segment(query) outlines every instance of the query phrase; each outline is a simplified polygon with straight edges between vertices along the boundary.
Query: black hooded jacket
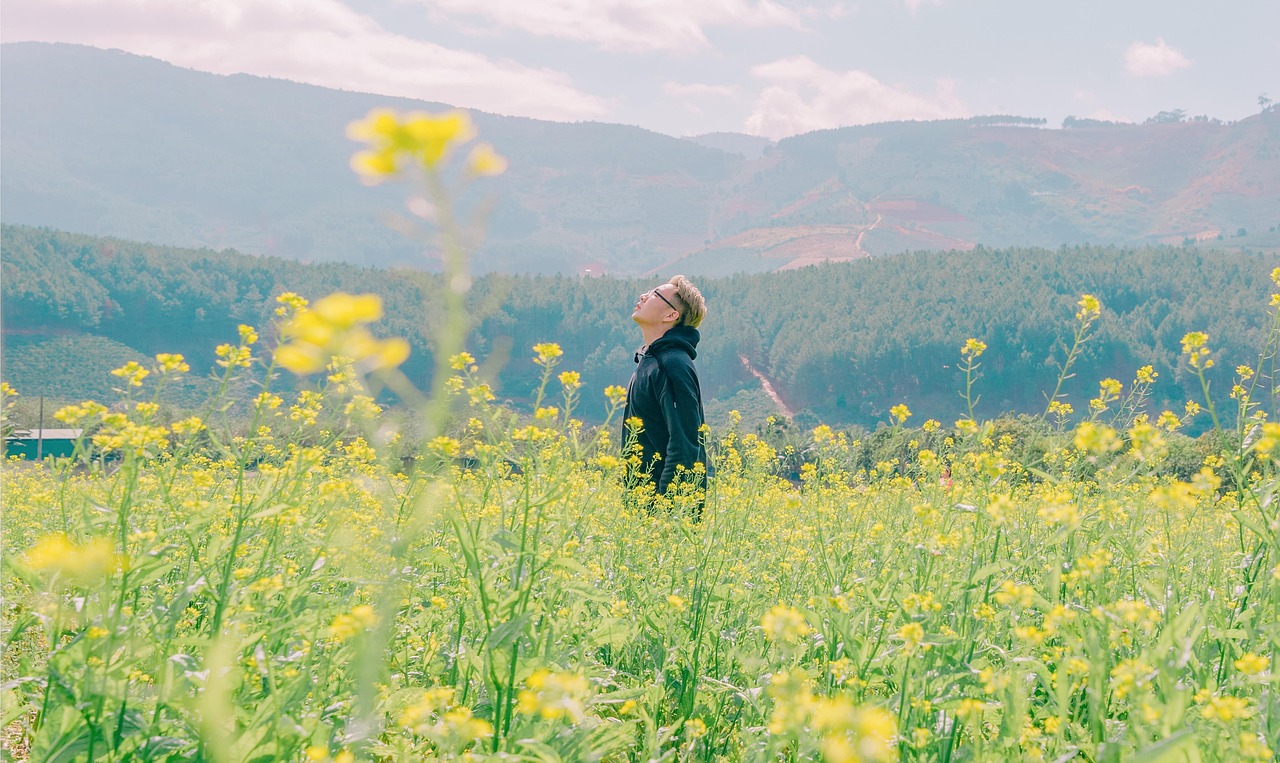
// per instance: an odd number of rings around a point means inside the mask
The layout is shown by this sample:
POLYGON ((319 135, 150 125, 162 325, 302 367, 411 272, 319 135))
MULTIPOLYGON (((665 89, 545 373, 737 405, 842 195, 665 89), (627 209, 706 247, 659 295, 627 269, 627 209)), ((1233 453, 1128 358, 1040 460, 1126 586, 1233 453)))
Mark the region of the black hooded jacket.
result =
POLYGON ((705 473, 694 477, 694 464, 708 465, 701 429, 704 422, 704 411, 698 378, 693 364, 700 335, 697 329, 686 326, 674 326, 644 351, 636 355, 638 366, 629 384, 623 426, 624 454, 633 434, 626 421, 636 417, 644 423, 635 440, 641 448, 643 470, 637 477, 653 481, 657 494, 664 494, 676 478, 677 467, 684 466, 700 486, 705 486, 705 473))

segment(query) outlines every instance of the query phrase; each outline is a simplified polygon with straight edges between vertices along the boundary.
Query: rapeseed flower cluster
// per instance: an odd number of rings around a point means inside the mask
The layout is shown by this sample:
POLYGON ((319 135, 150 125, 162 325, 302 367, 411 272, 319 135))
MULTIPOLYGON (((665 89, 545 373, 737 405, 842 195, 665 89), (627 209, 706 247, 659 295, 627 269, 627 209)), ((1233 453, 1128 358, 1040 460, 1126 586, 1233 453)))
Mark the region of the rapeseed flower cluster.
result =
POLYGON ((364 374, 396 368, 407 359, 410 349, 407 341, 397 338, 378 340, 365 327, 383 317, 381 298, 374 294, 356 295, 337 293, 328 296, 311 305, 297 308, 280 329, 282 343, 275 352, 276 364, 301 376, 326 370, 335 357, 346 359, 364 374))
MULTIPOLYGON (((470 117, 463 111, 452 111, 436 114, 415 111, 403 114, 387 109, 374 109, 363 119, 350 124, 347 133, 350 138, 367 144, 368 148, 352 156, 351 167, 368 182, 374 183, 401 173, 410 166, 429 171, 437 170, 453 150, 471 141, 476 135, 470 117)), ((466 171, 473 176, 489 176, 503 174, 507 163, 487 142, 474 146, 466 162, 466 171)))
POLYGON ((565 719, 572 723, 580 722, 584 717, 590 689, 587 679, 579 673, 568 671, 555 671, 540 668, 527 678, 525 688, 519 692, 517 708, 520 713, 535 714, 546 720, 565 719))

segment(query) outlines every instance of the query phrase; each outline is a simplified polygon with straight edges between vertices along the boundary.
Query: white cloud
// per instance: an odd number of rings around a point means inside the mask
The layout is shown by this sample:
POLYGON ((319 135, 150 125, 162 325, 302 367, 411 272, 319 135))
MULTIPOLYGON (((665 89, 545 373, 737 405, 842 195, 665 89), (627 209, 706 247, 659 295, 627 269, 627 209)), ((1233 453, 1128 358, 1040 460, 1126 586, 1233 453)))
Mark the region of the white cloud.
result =
POLYGON ((663 93, 671 97, 684 99, 713 97, 724 98, 730 98, 736 96, 740 90, 735 86, 703 84, 699 83, 689 83, 667 82, 662 85, 663 93))
POLYGON ((923 96, 883 83, 864 71, 834 71, 826 69, 805 56, 797 56, 754 67, 751 74, 767 83, 760 93, 752 112, 745 123, 746 132, 776 139, 815 130, 893 120, 924 120, 963 116, 965 111, 954 91, 954 83, 946 79, 937 80, 933 96, 923 96))
POLYGON ((1167 45, 1164 39, 1159 38, 1155 44, 1133 42, 1126 51, 1124 57, 1126 71, 1132 75, 1142 77, 1167 75, 1191 65, 1191 61, 1179 51, 1167 45))
POLYGON ((562 120, 607 116, 611 110, 605 101, 575 88, 567 74, 448 48, 393 33, 337 0, 16 0, 5 3, 3 39, 77 43, 123 49, 199 70, 225 74, 244 72, 336 88, 434 101, 503 113, 562 120))
POLYGON ((477 3, 473 0, 408 0, 420 3, 447 16, 482 18, 493 24, 538 36, 589 42, 603 49, 630 52, 662 50, 691 51, 708 47, 706 29, 717 26, 758 27, 776 26, 802 28, 802 14, 771 0, 489 0, 477 3))

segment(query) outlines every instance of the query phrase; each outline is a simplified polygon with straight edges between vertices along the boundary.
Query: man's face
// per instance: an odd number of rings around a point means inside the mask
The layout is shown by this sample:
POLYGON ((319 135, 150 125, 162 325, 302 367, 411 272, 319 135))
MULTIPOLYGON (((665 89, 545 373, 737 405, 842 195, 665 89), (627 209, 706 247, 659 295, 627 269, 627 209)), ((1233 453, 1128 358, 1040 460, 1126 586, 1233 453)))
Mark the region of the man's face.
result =
POLYGON ((680 319, 680 311, 676 308, 679 304, 675 285, 669 283, 661 285, 639 296, 631 318, 638 324, 647 325, 675 324, 680 319))

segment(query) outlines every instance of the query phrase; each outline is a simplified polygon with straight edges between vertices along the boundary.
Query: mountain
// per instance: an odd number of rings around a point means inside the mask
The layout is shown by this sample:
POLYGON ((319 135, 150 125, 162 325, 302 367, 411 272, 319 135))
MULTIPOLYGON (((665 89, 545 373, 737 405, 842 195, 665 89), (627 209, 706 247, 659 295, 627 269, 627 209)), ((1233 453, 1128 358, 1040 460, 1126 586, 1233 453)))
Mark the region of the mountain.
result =
POLYGON ((683 139, 699 145, 733 154, 737 154, 746 159, 753 160, 762 158, 765 152, 774 145, 774 141, 764 137, 736 133, 719 132, 693 136, 688 136, 683 139))
MULTIPOLYGON (((357 146, 345 137, 345 126, 377 106, 441 111, 445 105, 333 90, 247 75, 221 76, 182 69, 154 59, 69 44, 15 43, 0 47, 0 75, 5 107, 0 114, 3 220, 176 245, 221 248, 307 260, 336 260, 367 264, 426 264, 418 245, 387 227, 382 218, 404 208, 405 187, 363 188, 346 164, 357 146)), ((744 162, 738 157, 638 128, 598 123, 565 124, 473 112, 479 133, 510 160, 510 172, 483 187, 497 203, 488 218, 488 238, 475 263, 480 270, 575 272, 592 264, 643 269, 703 244, 714 187, 744 162)))
MULTIPOLYGON (((851 260, 915 250, 966 250, 974 246, 1179 243, 1274 229, 1280 222, 1280 112, 1272 111, 1230 124, 1206 122, 1112 125, 1075 120, 1071 129, 1042 129, 1030 119, 1010 117, 882 124, 815 132, 770 144, 748 136, 723 134, 681 140, 634 127, 596 123, 565 124, 475 112, 478 131, 511 161, 507 175, 465 192, 463 200, 491 208, 473 264, 480 271, 637 275, 678 270, 704 275, 780 270, 828 260, 851 260)), ((0 117, 0 187, 3 221, 191 247, 225 248, 302 260, 433 267, 429 250, 385 224, 404 207, 406 187, 362 188, 346 165, 355 146, 344 137, 345 125, 376 107, 439 110, 447 106, 241 75, 212 75, 125 53, 63 44, 11 43, 0 47, 0 81, 5 101, 0 117)))

